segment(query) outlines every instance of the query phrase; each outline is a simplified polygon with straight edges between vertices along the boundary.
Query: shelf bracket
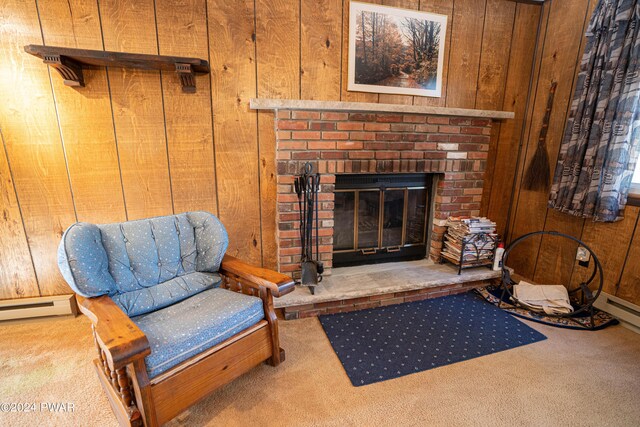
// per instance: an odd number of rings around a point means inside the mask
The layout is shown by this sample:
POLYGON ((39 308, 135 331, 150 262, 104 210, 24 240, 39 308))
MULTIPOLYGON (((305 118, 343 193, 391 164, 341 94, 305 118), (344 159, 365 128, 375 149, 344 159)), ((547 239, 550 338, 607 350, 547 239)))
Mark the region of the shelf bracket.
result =
POLYGON ((63 55, 45 55, 43 59, 44 63, 49 65, 55 69, 62 77, 65 85, 73 87, 83 87, 85 86, 82 66, 74 60, 63 55))
POLYGON ((175 67, 177 75, 179 76, 183 92, 188 93, 196 93, 195 73, 191 64, 179 63, 175 63, 175 67))

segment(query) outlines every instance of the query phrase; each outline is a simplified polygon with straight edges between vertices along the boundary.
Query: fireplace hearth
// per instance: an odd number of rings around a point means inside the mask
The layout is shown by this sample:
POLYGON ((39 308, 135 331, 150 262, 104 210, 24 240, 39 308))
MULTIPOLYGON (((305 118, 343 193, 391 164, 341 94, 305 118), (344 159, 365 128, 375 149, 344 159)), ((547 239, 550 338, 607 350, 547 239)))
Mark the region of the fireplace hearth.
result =
POLYGON ((333 266, 337 267, 398 261, 416 260, 424 258, 427 252, 427 235, 431 188, 431 174, 338 174, 335 180, 333 266))

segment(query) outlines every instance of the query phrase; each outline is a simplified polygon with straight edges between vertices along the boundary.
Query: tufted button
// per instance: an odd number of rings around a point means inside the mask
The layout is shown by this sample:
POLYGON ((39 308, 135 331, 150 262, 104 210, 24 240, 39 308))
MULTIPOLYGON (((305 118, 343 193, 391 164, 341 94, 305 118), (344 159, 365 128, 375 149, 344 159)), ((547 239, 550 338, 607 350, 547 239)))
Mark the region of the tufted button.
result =
POLYGON ((132 271, 133 273, 134 269, 133 267, 132 267, 130 267, 130 271, 132 271))
POLYGON ((162 264, 161 262, 158 262, 157 265, 158 266, 160 267, 162 264))

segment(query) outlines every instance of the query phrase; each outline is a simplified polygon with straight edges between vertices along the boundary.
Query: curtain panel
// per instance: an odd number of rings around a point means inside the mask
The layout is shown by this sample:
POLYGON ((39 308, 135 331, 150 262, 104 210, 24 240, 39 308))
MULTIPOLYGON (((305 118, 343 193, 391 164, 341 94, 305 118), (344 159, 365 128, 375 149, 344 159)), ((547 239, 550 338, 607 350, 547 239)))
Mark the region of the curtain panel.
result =
POLYGON ((599 0, 586 32, 587 39, 569 115, 560 149, 549 200, 548 206, 572 215, 599 221, 613 221, 621 219, 638 155, 640 136, 640 0, 599 0))

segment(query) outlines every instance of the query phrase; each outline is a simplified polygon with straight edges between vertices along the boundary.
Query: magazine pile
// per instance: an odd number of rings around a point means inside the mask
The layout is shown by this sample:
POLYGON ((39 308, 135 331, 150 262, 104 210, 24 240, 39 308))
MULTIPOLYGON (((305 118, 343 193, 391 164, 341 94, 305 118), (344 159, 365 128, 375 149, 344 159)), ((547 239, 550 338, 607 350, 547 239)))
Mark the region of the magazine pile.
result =
POLYGON ((450 217, 447 221, 447 232, 445 235, 444 247, 441 254, 445 259, 455 264, 463 267, 485 265, 492 263, 497 240, 496 227, 496 223, 484 217, 450 217))

